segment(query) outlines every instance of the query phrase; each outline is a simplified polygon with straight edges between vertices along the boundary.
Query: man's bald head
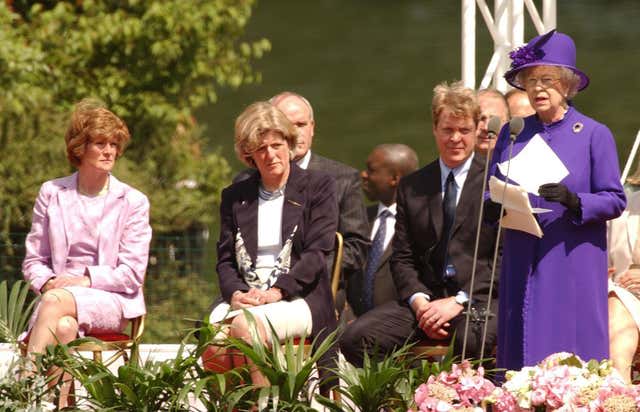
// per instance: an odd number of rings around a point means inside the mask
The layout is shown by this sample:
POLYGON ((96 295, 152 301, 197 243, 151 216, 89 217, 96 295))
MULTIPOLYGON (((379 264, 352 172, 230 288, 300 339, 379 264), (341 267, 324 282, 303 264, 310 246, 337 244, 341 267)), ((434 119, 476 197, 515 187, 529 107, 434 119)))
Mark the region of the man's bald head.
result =
POLYGON ((311 148, 313 140, 315 124, 312 106, 306 98, 294 92, 285 91, 276 95, 269 100, 269 102, 283 112, 288 119, 293 123, 297 130, 298 134, 298 142, 294 150, 294 158, 298 159, 304 156, 311 148))
POLYGON ((416 153, 410 147, 403 144, 382 144, 375 147, 370 154, 367 160, 366 169, 361 172, 361 176, 363 185, 363 190, 368 198, 374 201, 378 201, 388 206, 396 202, 396 190, 400 180, 404 176, 418 169, 418 159, 416 153))

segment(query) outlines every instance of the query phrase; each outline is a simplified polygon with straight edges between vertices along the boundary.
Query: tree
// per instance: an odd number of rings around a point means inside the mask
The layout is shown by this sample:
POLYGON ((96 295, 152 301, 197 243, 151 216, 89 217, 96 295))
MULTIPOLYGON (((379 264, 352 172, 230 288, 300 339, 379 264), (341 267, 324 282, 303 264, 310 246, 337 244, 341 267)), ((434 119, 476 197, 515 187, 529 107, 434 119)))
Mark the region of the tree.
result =
MULTIPOLYGON (((152 226, 157 233, 209 226, 212 221, 222 186, 228 181, 230 168, 226 160, 216 152, 204 151, 201 131, 192 115, 199 107, 217 101, 216 89, 222 86, 236 87, 260 80, 250 64, 270 49, 270 43, 265 39, 249 42, 240 41, 256 0, 110 0, 42 1, 14 0, 0 5, 0 79, 4 89, 0 96, 0 192, 0 236, 10 247, 9 232, 28 230, 33 202, 40 184, 45 180, 70 173, 64 154, 63 134, 70 108, 80 99, 90 96, 103 100, 109 108, 125 120, 132 134, 132 142, 114 171, 118 177, 143 191, 150 197, 152 226)), ((16 252, 11 248, 2 256, 16 252)))

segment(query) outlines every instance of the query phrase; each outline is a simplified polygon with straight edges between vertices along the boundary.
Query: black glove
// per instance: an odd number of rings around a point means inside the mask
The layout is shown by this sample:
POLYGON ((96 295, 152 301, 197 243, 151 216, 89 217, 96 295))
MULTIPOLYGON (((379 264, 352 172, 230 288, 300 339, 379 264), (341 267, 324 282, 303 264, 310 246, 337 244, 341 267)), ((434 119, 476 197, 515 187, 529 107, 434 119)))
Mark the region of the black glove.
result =
MULTIPOLYGON (((484 220, 490 223, 496 223, 500 217, 500 213, 502 206, 500 203, 493 202, 490 198, 484 201, 484 207, 483 212, 484 220)), ((503 215, 507 213, 505 209, 503 215)))
POLYGON ((571 211, 577 214, 580 212, 581 204, 580 198, 573 192, 569 191, 565 185, 558 183, 550 183, 541 185, 538 190, 540 196, 548 201, 559 202, 571 211))

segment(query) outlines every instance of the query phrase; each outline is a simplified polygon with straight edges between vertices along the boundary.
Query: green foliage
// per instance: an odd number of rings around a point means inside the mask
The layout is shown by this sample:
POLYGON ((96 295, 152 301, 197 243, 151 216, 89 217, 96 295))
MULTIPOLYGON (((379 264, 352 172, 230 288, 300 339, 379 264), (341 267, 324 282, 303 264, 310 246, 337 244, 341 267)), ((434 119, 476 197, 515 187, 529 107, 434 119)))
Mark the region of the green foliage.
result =
MULTIPOLYGON (((119 367, 116 374, 101 363, 82 356, 72 349, 91 338, 79 339, 66 345, 50 345, 44 354, 36 357, 36 367, 40 370, 47 370, 53 366, 61 367, 86 388, 86 398, 78 399, 81 410, 118 411, 196 411, 192 401, 197 400, 205 410, 212 412, 225 412, 253 410, 264 411, 310 412, 316 410, 312 405, 312 398, 317 382, 312 379, 318 360, 334 344, 335 333, 320 342, 314 340, 313 345, 316 349, 312 354, 306 353, 303 346, 294 344, 291 338, 271 349, 260 343, 254 327, 252 343, 226 337, 221 338, 221 327, 205 323, 197 332, 193 329, 185 336, 174 359, 159 361, 146 360, 142 365, 134 361, 119 367), (249 371, 246 365, 223 373, 216 373, 204 370, 199 360, 211 344, 239 352, 251 361, 269 381, 270 386, 261 388, 251 385, 249 371), (197 344, 187 346, 186 342, 193 340, 192 335, 197 335, 197 344)), ((451 352, 440 362, 431 362, 411 355, 411 345, 406 345, 380 361, 366 360, 363 368, 357 368, 345 362, 334 372, 342 379, 338 390, 346 401, 339 404, 326 397, 315 395, 315 399, 331 412, 378 412, 382 410, 407 410, 412 406, 415 389, 433 374, 450 370, 453 363, 451 352)), ((20 410, 39 411, 48 406, 44 401, 59 390, 60 381, 49 390, 41 374, 31 374, 21 380, 16 377, 28 362, 22 358, 12 364, 4 377, 0 376, 0 406, 6 406, 5 410, 20 410)))
POLYGON ((383 410, 408 410, 413 403, 413 396, 418 386, 428 380, 429 376, 438 374, 442 371, 449 371, 454 362, 453 347, 450 346, 447 354, 441 362, 431 362, 418 356, 413 355, 411 351, 413 344, 407 344, 397 349, 392 353, 379 360, 375 360, 366 355, 363 361, 363 367, 359 368, 347 362, 341 363, 339 368, 335 372, 343 383, 337 390, 348 401, 339 406, 326 397, 318 396, 318 401, 330 411, 339 412, 377 412, 383 410))
POLYGON ((191 411, 190 401, 197 399, 206 406, 208 411, 229 410, 245 402, 243 398, 252 387, 240 383, 243 376, 239 371, 230 371, 224 374, 214 374, 204 371, 198 361, 205 347, 201 345, 188 349, 183 341, 180 346, 175 358, 162 361, 147 360, 141 365, 133 362, 120 366, 115 374, 101 363, 84 357, 73 351, 74 347, 90 339, 86 338, 77 340, 68 344, 48 347, 48 355, 55 360, 54 364, 65 369, 87 390, 87 398, 81 401, 83 409, 125 411, 191 411))
POLYGON ((147 315, 143 340, 152 343, 178 343, 195 324, 195 319, 201 319, 218 294, 216 281, 204 279, 199 274, 189 274, 180 276, 163 273, 158 275, 147 275, 144 292, 147 303, 147 315))
POLYGON ((7 342, 17 344, 18 337, 24 331, 38 299, 31 299, 29 295, 29 284, 23 281, 14 282, 9 292, 8 287, 8 282, 5 280, 0 283, 0 342, 7 342))
MULTIPOLYGON (((34 373, 31 364, 31 360, 23 357, 15 357, 6 365, 0 365, 0 411, 13 412, 32 412, 51 411, 55 410, 55 406, 49 401, 55 393, 56 388, 48 384, 50 380, 44 374, 34 373)), ((43 357, 36 357, 36 365, 42 366, 43 357)))
MULTIPOLYGON (((261 388, 258 394, 257 405, 259 410, 311 411, 311 394, 315 387, 311 387, 313 373, 317 371, 317 362, 335 343, 335 331, 320 342, 317 338, 313 340, 312 345, 313 350, 310 354, 306 353, 304 345, 296 345, 292 337, 287 338, 282 345, 272 345, 271 349, 263 345, 258 336, 255 326, 255 321, 251 313, 245 310, 244 313, 252 327, 252 344, 248 343, 242 340, 228 338, 228 347, 239 351, 258 368, 269 382, 269 387, 261 388)), ((272 342, 278 342, 278 336, 270 323, 272 342)), ((299 341, 304 342, 305 336, 301 336, 299 341)))
POLYGON ((0 165, 0 236, 10 256, 13 249, 8 237, 9 231, 26 231, 30 224, 31 210, 39 185, 46 180, 68 174, 71 170, 65 159, 63 137, 70 109, 74 103, 88 96, 97 97, 126 121, 132 135, 131 145, 116 165, 115 175, 149 195, 151 203, 151 221, 156 233, 181 230, 211 225, 221 189, 229 181, 230 169, 226 158, 203 147, 203 130, 196 124, 193 114, 199 107, 217 101, 216 89, 222 86, 236 87, 260 80, 250 64, 270 49, 270 43, 264 39, 248 43, 240 41, 256 0, 125 0, 43 1, 23 0, 0 3, 0 79, 3 89, 0 99, 0 151, 3 161, 0 165))

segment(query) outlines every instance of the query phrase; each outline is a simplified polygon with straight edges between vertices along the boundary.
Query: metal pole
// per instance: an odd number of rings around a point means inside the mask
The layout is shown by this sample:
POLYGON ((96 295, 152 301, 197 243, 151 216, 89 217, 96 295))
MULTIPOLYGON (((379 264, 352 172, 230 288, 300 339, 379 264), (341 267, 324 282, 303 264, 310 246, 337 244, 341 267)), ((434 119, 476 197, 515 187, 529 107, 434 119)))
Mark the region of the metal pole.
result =
POLYGON ((504 93, 507 89, 508 85, 503 76, 508 69, 508 59, 506 55, 508 48, 509 50, 510 30, 510 15, 509 11, 510 7, 510 0, 495 0, 494 5, 494 18, 495 24, 501 36, 500 43, 494 40, 494 53, 498 53, 499 58, 496 69, 493 75, 493 87, 504 93))
POLYGON ((627 159, 623 172, 621 176, 621 184, 625 185, 624 184, 627 178, 630 169, 636 156, 637 151, 640 144, 640 129, 637 134, 633 145, 630 153, 627 159))
POLYGON ((542 34, 546 32, 545 27, 541 18, 532 0, 524 0, 525 4, 531 18, 532 22, 534 25, 538 34, 542 34))
POLYGON ((511 47, 511 49, 521 46, 524 42, 524 4, 523 0, 514 0, 510 3, 511 19, 511 31, 509 39, 511 47))
POLYGON ((466 87, 475 88, 475 43, 476 39, 475 6, 475 0, 462 0, 462 41, 461 70, 463 83, 466 87))
POLYGON ((556 0, 543 0, 543 20, 546 33, 547 32, 557 27, 557 22, 556 18, 557 18, 556 0))

